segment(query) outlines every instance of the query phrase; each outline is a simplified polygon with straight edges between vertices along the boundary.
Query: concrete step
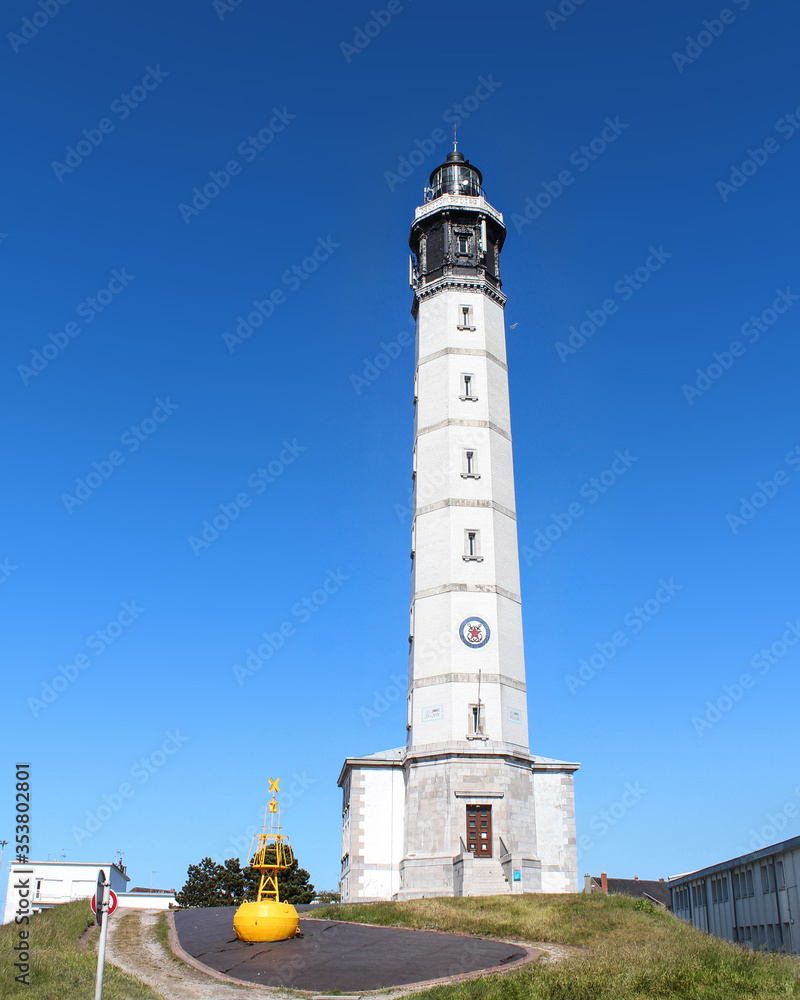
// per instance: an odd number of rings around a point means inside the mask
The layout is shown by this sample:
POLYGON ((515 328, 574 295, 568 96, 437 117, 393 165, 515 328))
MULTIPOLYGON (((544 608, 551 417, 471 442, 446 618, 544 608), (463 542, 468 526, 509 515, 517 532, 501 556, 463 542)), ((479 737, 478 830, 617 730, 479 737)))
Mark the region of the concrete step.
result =
POLYGON ((475 859, 472 866, 472 874, 467 885, 465 885, 465 895, 472 896, 511 894, 511 888, 505 878, 502 867, 497 859, 487 859, 475 859))

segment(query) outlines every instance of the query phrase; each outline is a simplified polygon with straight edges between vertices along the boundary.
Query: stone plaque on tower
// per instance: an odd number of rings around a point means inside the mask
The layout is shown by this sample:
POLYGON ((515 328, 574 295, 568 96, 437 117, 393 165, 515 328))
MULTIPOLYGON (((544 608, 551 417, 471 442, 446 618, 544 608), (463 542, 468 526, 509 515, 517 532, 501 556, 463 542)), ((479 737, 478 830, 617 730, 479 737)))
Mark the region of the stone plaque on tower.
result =
POLYGON ((343 792, 341 901, 540 891, 578 891, 573 788, 576 764, 531 754, 529 748, 512 449, 500 256, 506 233, 502 215, 485 200, 481 173, 455 149, 432 174, 424 203, 416 209, 410 237, 417 347, 413 464, 414 483, 407 737, 405 747, 346 760, 338 780, 343 792))

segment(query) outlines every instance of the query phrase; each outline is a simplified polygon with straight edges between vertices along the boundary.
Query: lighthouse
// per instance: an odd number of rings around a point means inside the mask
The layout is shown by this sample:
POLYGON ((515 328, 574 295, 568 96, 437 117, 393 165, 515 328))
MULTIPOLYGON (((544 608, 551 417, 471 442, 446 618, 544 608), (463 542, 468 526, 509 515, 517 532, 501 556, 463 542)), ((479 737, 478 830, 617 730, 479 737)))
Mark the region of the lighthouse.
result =
POLYGON ((409 272, 416 326, 416 362, 414 387, 413 506, 406 745, 363 757, 347 758, 338 779, 343 792, 341 895, 343 901, 524 892, 578 891, 573 784, 577 764, 530 753, 504 315, 500 260, 506 233, 502 215, 485 199, 481 172, 455 148, 433 172, 411 227, 409 272))

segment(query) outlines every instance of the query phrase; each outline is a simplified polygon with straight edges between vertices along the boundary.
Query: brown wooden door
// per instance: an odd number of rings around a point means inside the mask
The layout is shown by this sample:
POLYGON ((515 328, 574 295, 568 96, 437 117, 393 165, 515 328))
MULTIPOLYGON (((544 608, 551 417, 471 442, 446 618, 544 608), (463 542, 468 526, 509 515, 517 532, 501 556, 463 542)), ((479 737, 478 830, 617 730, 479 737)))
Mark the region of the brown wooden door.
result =
POLYGON ((468 851, 472 852, 476 858, 492 858, 492 833, 491 806, 483 805, 467 805, 466 809, 467 823, 467 838, 466 842, 468 851))

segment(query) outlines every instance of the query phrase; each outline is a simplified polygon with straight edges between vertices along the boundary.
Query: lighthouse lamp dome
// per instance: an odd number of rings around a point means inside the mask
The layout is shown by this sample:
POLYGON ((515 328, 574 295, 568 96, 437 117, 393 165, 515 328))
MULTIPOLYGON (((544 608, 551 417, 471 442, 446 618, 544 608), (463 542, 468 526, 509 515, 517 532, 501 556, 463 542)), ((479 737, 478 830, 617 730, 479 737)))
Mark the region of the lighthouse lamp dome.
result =
POLYGON ((431 201, 445 194, 450 194, 474 196, 481 196, 482 175, 480 171, 466 160, 461 152, 454 150, 447 155, 445 162, 435 169, 430 176, 431 201))

